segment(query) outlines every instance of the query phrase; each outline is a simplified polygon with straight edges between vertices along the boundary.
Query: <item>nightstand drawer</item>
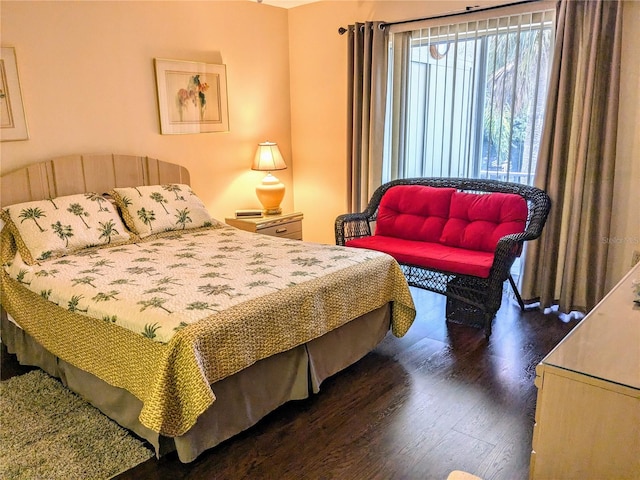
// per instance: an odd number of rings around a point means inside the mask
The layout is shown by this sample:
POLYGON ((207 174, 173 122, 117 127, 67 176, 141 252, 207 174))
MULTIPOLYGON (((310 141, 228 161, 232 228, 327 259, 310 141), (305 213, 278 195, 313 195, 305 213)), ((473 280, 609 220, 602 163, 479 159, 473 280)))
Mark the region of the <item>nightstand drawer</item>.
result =
POLYGON ((302 240, 302 224, 300 220, 269 227, 262 228, 258 228, 255 232, 259 233, 272 236, 302 240))
POLYGON ((266 235, 297 240, 302 240, 302 226, 303 214, 299 212, 279 215, 272 215, 256 218, 226 218, 226 223, 235 227, 243 230, 266 235))

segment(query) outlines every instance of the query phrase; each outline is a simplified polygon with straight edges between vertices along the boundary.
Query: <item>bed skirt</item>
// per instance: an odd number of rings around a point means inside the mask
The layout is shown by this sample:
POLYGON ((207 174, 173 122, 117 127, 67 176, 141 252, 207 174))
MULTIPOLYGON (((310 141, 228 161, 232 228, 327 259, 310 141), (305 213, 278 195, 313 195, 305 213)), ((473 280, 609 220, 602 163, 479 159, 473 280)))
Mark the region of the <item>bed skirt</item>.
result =
POLYGON ((143 403, 126 390, 112 386, 100 379, 56 357, 42 347, 2 312, 2 340, 10 353, 16 354, 20 364, 39 366, 49 374, 60 379, 71 390, 77 393, 118 423, 148 441, 154 448, 158 457, 176 449, 180 462, 189 463, 204 451, 254 425, 267 414, 288 401, 307 398, 311 393, 318 393, 322 382, 327 378, 357 361, 373 349, 389 333, 391 305, 385 305, 305 344, 259 361, 245 369, 212 385, 217 400, 198 419, 195 425, 180 437, 165 437, 143 426, 138 419, 143 403))

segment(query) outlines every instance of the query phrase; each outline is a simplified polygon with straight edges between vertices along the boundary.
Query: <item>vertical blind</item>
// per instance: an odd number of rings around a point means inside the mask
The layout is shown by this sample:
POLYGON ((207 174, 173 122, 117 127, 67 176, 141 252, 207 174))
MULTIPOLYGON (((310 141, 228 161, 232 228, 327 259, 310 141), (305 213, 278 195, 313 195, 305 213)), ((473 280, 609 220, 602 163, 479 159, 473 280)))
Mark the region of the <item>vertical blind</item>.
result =
POLYGON ((387 110, 383 180, 422 176, 438 176, 488 178, 531 184, 533 180, 542 128, 550 62, 553 49, 555 9, 519 13, 453 23, 437 24, 437 19, 414 29, 392 32, 390 43, 389 84, 387 110))

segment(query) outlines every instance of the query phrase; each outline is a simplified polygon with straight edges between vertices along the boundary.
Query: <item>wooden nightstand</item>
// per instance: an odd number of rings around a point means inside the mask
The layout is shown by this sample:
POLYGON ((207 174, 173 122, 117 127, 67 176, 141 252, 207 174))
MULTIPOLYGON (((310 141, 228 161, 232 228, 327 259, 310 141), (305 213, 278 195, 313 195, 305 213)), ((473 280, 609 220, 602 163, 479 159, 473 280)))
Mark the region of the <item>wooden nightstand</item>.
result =
POLYGON ((246 231, 278 237, 298 240, 302 240, 302 224, 303 214, 299 212, 277 215, 268 215, 258 218, 226 218, 225 222, 230 225, 246 231))

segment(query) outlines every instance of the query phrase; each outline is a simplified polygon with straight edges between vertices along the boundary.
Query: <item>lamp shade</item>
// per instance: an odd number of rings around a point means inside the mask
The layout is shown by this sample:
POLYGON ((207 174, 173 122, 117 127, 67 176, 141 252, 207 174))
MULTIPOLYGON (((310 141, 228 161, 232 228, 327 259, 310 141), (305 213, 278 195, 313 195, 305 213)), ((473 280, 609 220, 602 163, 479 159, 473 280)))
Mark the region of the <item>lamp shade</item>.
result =
POLYGON ((276 143, 272 142, 264 142, 259 144, 252 166, 252 170, 263 171, 270 171, 287 169, 287 167, 276 143))

